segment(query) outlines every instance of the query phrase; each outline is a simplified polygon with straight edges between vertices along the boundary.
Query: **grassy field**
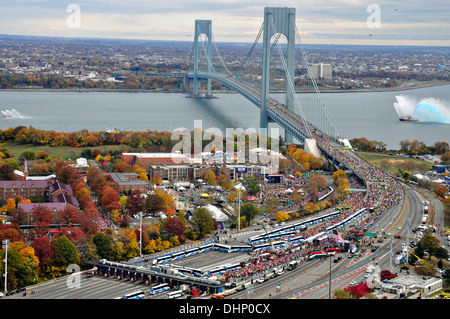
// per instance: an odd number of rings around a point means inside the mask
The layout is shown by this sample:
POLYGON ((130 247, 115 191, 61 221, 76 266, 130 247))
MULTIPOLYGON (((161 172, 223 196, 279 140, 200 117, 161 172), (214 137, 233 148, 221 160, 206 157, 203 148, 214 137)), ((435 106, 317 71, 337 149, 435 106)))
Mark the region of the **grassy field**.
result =
POLYGON ((401 156, 384 154, 377 153, 357 152, 359 156, 363 158, 367 161, 374 164, 385 171, 396 171, 400 168, 403 170, 407 170, 412 172, 425 171, 432 169, 433 164, 424 160, 413 158, 401 156))
POLYGON ((125 145, 111 145, 92 147, 81 148, 67 147, 68 146, 60 147, 39 146, 29 145, 6 144, 1 147, 7 147, 13 156, 13 159, 17 161, 22 153, 26 151, 31 151, 37 154, 41 151, 45 151, 49 157, 54 156, 59 157, 65 159, 74 159, 78 158, 83 150, 90 148, 91 150, 98 149, 102 154, 113 150, 126 151, 130 151, 129 147, 125 145))

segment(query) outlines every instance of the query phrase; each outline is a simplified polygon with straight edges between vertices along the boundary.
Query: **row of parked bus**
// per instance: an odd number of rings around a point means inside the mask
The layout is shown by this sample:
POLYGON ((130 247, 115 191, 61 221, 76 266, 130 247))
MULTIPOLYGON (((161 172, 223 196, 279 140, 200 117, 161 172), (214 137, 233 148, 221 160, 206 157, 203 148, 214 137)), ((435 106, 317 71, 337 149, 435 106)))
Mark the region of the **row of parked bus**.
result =
MULTIPOLYGON (((171 289, 169 285, 170 284, 164 283, 162 284, 155 285, 151 287, 150 288, 150 293, 151 295, 155 295, 160 293, 165 292, 171 289)), ((122 297, 116 298, 119 299, 143 299, 145 296, 145 292, 142 290, 138 290, 131 293, 123 295, 122 297)), ((172 299, 182 297, 184 294, 182 290, 178 289, 178 290, 171 291, 167 293, 167 298, 172 299)))

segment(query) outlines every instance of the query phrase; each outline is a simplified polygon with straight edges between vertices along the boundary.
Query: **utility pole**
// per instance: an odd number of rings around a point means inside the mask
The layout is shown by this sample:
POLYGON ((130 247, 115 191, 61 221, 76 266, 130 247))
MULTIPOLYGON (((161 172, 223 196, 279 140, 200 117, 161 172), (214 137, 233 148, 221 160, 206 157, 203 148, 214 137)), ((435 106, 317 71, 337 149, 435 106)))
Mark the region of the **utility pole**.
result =
POLYGON ((5 239, 4 241, 3 239, 3 244, 2 248, 5 249, 5 260, 4 258, 5 266, 5 271, 4 275, 5 279, 5 295, 7 292, 7 253, 9 246, 10 241, 9 239, 5 239))

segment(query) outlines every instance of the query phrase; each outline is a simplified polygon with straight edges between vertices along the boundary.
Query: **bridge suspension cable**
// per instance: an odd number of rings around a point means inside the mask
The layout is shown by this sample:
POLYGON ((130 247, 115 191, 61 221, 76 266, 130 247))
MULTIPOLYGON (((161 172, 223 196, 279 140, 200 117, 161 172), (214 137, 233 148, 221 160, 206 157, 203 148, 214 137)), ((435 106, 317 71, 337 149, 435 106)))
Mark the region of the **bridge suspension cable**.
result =
POLYGON ((337 140, 341 137, 340 136, 335 127, 331 117, 326 106, 323 101, 313 73, 302 43, 299 33, 294 20, 293 16, 291 16, 290 19, 295 29, 295 33, 300 49, 307 71, 307 73, 311 80, 312 85, 316 94, 314 95, 317 99, 319 108, 318 107, 317 111, 323 111, 320 113, 326 117, 324 119, 322 116, 322 123, 318 128, 322 130, 326 134, 331 137, 337 140))
POLYGON ((241 70, 247 62, 250 57, 252 54, 255 48, 258 43, 261 36, 264 30, 264 22, 261 26, 256 38, 251 48, 244 59, 240 66, 241 70))
MULTIPOLYGON (((311 132, 309 126, 309 124, 305 117, 303 110, 300 103, 299 102, 296 94, 293 94, 294 98, 294 105, 302 121, 308 137, 311 137, 311 132)), ((287 81, 289 86, 291 90, 295 93, 294 87, 294 83, 292 83, 292 79, 289 75, 289 71, 280 45, 277 40, 276 45, 278 49, 280 57, 286 76, 287 81)), ((276 31, 276 28, 272 17, 271 14, 269 19, 271 23, 272 28, 276 31)))

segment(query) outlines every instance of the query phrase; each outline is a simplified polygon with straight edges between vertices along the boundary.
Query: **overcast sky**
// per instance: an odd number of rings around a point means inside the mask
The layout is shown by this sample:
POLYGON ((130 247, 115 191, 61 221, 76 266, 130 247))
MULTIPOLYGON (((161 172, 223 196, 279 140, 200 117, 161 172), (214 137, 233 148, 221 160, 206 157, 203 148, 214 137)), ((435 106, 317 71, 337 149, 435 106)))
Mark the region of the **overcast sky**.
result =
POLYGON ((53 36, 140 39, 193 41, 194 21, 200 19, 212 20, 214 40, 218 42, 253 42, 263 22, 264 6, 296 8, 296 24, 303 42, 309 44, 370 44, 403 45, 427 45, 450 46, 450 1, 443 0, 294 0, 164 0, 0 0, 0 34, 53 36), (75 4, 79 12, 68 10, 70 4, 75 4), (376 4, 379 11, 368 10, 370 4, 376 4), (379 28, 374 27, 379 21, 379 28))

